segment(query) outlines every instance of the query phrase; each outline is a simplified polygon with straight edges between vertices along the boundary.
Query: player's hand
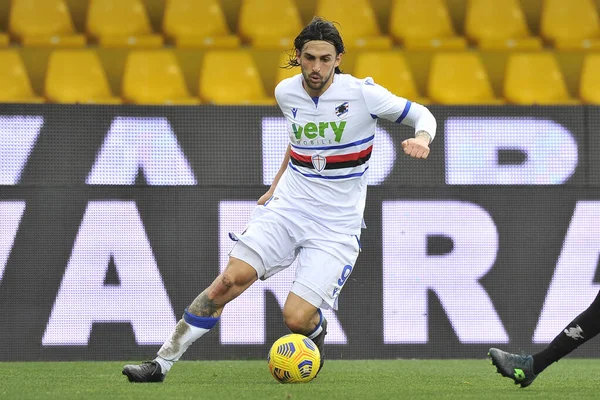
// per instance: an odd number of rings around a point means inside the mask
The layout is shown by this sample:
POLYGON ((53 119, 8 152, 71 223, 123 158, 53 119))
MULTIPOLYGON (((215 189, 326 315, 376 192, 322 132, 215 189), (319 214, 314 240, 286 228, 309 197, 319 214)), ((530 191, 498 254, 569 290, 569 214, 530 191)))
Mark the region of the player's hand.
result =
POLYGON ((269 190, 258 199, 257 204, 259 205, 263 205, 273 196, 274 190, 269 189, 269 190))
POLYGON ((421 136, 416 136, 418 137, 408 139, 402 142, 402 147, 405 153, 410 156, 416 158, 420 158, 424 159, 428 157, 430 151, 429 146, 429 142, 428 138, 421 136))

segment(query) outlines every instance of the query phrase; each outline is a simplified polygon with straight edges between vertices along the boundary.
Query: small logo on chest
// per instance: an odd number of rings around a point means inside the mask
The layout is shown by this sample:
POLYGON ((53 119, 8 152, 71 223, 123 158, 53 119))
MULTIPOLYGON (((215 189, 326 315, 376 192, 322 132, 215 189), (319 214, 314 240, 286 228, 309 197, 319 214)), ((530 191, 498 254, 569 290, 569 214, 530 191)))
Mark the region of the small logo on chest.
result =
POLYGON ((326 158, 323 156, 318 154, 314 154, 311 158, 313 166, 318 172, 322 172, 325 168, 327 161, 326 163, 326 158))
POLYGON ((336 116, 343 119, 344 118, 348 115, 349 107, 349 101, 348 103, 347 101, 335 106, 335 110, 336 116))
POLYGON ((296 108, 291 108, 291 111, 293 115, 293 118, 296 118, 296 116, 298 109, 296 108))

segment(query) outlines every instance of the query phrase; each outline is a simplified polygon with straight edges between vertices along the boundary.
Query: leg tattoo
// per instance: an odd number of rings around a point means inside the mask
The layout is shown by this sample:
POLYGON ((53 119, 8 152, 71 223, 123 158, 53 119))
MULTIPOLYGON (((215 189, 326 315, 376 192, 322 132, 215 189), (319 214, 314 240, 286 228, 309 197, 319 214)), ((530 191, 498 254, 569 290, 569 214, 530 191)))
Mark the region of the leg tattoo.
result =
POLYGON ((231 299, 226 298, 234 285, 234 283, 228 275, 222 275, 217 278, 213 284, 199 295, 196 298, 188 308, 188 312, 198 316, 215 317, 219 317, 225 304, 231 299), (212 295, 209 297, 209 293, 212 295))
POLYGON ((188 312, 198 316, 213 317, 218 317, 220 308, 213 300, 209 299, 207 292, 205 291, 196 297, 188 308, 188 312))

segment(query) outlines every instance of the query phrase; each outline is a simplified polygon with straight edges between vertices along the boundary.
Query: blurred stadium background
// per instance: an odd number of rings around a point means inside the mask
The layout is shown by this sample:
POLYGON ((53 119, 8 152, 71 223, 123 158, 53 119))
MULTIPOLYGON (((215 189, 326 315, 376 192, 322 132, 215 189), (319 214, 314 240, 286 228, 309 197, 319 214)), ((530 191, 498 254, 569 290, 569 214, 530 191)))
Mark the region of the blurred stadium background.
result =
MULTIPOLYGON (((491 345, 527 352, 542 348, 596 296, 599 287, 600 221, 600 0, 0 0, 0 319, 0 360, 115 360, 148 358, 158 349, 185 307, 224 268, 231 243, 226 232, 242 230, 257 199, 271 182, 287 144, 286 123, 273 100, 273 88, 284 77, 298 72, 281 68, 294 37, 315 14, 338 22, 347 50, 341 69, 358 77, 371 76, 394 93, 428 105, 438 120, 438 134, 426 163, 404 157, 399 144, 413 129, 380 120, 370 171, 362 254, 344 289, 338 313, 329 312, 328 356, 334 359, 413 358, 483 358, 491 345)), ((189 350, 185 359, 263 359, 271 343, 286 332, 279 312, 293 276, 292 269, 254 287, 230 305, 217 328, 189 350)), ((600 357, 600 347, 589 346, 574 353, 581 357, 600 357)))

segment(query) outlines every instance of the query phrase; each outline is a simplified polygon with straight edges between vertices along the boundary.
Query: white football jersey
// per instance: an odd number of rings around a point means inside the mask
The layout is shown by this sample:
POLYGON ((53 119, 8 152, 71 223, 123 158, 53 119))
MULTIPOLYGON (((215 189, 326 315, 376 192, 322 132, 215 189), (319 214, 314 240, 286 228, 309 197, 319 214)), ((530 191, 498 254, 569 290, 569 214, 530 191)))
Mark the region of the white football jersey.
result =
MULTIPOLYGON (((287 126, 291 144, 290 161, 274 192, 274 208, 283 211, 292 210, 324 225, 333 231, 351 234, 360 234, 367 191, 366 175, 373 149, 377 118, 383 118, 417 127, 414 120, 408 117, 412 106, 424 107, 412 103, 406 99, 396 96, 381 86, 375 84, 372 78, 359 79, 347 74, 336 74, 330 87, 318 98, 311 98, 302 86, 303 76, 299 74, 279 83, 275 89, 276 100, 287 121, 287 126)), ((427 131, 433 137, 434 133, 430 127, 427 131)))

